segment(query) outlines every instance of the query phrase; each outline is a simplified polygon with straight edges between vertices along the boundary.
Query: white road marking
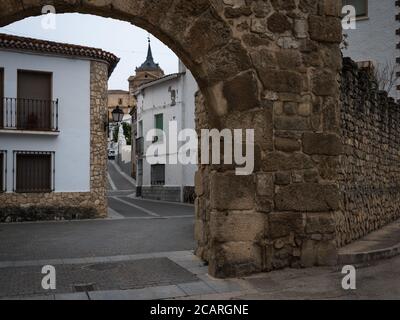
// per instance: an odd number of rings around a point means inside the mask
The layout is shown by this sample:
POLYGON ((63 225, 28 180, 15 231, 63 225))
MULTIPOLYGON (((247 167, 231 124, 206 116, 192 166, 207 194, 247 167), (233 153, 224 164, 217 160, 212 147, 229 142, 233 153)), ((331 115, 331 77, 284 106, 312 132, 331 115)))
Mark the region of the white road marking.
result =
POLYGON ((165 201, 161 200, 156 200, 143 198, 139 198, 135 195, 137 194, 132 194, 125 197, 145 202, 150 202, 154 203, 167 204, 175 205, 179 206, 192 207, 194 208, 195 205, 194 204, 178 202, 165 201))
POLYGON ((109 173, 107 173, 107 177, 110 185, 113 191, 116 191, 117 190, 116 186, 111 177, 109 173))
POLYGON ((120 220, 125 218, 125 217, 117 212, 111 208, 109 206, 108 211, 108 218, 114 220, 120 220))
POLYGON ((141 211, 154 217, 159 217, 161 216, 152 211, 146 209, 137 205, 131 203, 127 201, 121 199, 117 197, 111 197, 111 198, 127 205, 137 209, 141 211))
POLYGON ((121 176, 131 184, 134 186, 136 186, 136 181, 132 178, 129 176, 119 168, 119 167, 114 161, 110 161, 110 162, 112 165, 118 172, 121 176))

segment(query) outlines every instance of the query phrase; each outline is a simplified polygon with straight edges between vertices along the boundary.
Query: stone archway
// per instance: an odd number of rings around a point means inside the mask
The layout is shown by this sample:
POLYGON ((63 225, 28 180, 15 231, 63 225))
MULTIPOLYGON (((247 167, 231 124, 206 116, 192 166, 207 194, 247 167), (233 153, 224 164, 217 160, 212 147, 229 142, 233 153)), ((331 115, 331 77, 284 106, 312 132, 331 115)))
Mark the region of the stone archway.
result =
POLYGON ((28 16, 39 15, 44 5, 53 4, 58 13, 69 12, 87 13, 128 21, 151 32, 171 48, 193 73, 201 89, 201 93, 197 98, 197 128, 255 128, 256 172, 251 176, 236 176, 229 166, 201 166, 196 176, 196 225, 195 236, 198 243, 197 254, 209 263, 211 274, 218 277, 234 276, 291 266, 296 267, 335 264, 337 256, 334 214, 339 208, 339 193, 334 172, 340 150, 338 115, 339 101, 338 77, 341 66, 341 56, 339 45, 342 36, 339 16, 341 1, 337 0, 199 0, 193 1, 177 0, 0 0, 0 25, 3 26, 28 16))

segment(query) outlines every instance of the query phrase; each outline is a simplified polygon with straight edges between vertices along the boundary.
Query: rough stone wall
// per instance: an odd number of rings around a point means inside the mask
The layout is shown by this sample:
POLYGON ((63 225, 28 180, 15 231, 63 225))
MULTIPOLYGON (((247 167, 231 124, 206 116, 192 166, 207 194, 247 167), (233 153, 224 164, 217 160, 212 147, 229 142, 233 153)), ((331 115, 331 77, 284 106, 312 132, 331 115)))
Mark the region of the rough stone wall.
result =
MULTIPOLYGON (((104 127, 104 122, 107 118, 107 110, 108 66, 106 63, 91 61, 90 80, 91 95, 90 116, 91 121, 90 134, 91 147, 90 160, 90 192, 84 193, 47 193, 43 194, 29 193, 0 193, 0 222, 30 221, 39 220, 84 219, 88 218, 105 217, 107 213, 106 184, 107 160, 107 142, 104 127)), ((56 173, 60 170, 63 168, 56 168, 56 173)))
POLYGON ((236 55, 242 64, 248 64, 248 69, 211 88, 211 93, 205 91, 205 97, 197 97, 197 128, 255 128, 256 172, 251 176, 236 177, 231 166, 201 166, 196 177, 196 238, 198 242, 197 254, 210 263, 211 274, 221 277, 264 271, 287 267, 305 267, 315 265, 331 265, 337 262, 337 254, 334 213, 339 209, 339 194, 336 170, 341 149, 339 134, 339 71, 341 67, 341 55, 337 44, 341 39, 341 26, 338 18, 342 1, 225 1, 221 12, 250 55, 250 61, 232 42, 231 55, 222 55, 213 62, 220 64, 230 63, 231 57, 236 55), (219 119, 215 122, 213 110, 209 105, 217 95, 219 119))
POLYGON ((384 92, 378 90, 373 74, 370 69, 360 68, 347 57, 344 61, 342 76, 341 105, 341 123, 342 141, 345 146, 343 155, 338 168, 341 193, 341 208, 336 217, 337 240, 339 247, 347 244, 387 224, 400 217, 400 123, 400 106, 384 92))

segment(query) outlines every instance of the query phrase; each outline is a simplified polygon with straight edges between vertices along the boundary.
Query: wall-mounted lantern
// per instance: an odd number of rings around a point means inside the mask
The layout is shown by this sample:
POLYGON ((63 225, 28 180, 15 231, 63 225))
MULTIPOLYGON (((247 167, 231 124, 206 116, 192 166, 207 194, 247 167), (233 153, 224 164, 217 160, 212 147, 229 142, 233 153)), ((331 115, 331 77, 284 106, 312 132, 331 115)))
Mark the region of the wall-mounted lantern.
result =
MULTIPOLYGON (((112 116, 112 123, 120 123, 122 122, 124 117, 124 113, 120 106, 118 106, 111 112, 112 116)), ((105 133, 106 132, 108 132, 108 130, 110 123, 108 115, 107 116, 107 121, 105 121, 104 126, 105 133)))

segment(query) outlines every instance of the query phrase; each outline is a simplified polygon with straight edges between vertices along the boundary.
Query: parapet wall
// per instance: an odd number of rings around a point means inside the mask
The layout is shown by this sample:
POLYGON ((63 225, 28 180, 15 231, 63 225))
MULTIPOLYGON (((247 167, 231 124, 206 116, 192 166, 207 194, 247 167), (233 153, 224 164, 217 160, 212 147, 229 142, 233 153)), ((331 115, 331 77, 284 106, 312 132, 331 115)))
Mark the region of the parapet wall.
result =
POLYGON ((359 68, 356 63, 345 57, 343 64, 343 70, 341 78, 341 133, 344 149, 339 169, 339 182, 341 193, 341 212, 337 213, 336 225, 337 239, 338 246, 343 246, 393 221, 400 217, 400 105, 388 96, 386 92, 379 91, 371 69, 359 68))

